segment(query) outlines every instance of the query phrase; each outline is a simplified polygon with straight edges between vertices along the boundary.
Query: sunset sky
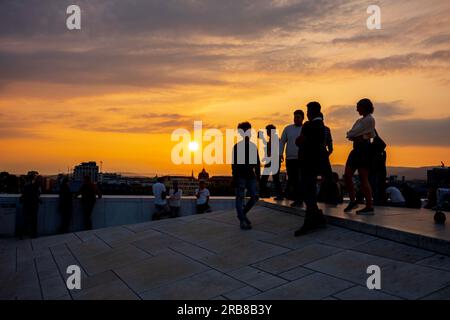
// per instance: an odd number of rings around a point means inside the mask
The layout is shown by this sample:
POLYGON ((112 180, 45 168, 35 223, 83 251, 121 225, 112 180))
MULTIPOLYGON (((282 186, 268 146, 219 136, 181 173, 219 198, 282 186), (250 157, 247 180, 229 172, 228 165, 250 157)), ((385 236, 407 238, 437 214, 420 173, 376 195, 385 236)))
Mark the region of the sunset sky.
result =
MULTIPOLYGON (((171 149, 176 143, 170 140, 172 131, 178 128, 193 129, 194 120, 202 120, 206 128, 235 128, 238 122, 249 120, 258 129, 272 122, 280 129, 292 122, 292 113, 314 99, 322 104, 326 123, 332 130, 336 150, 331 160, 335 164, 344 164, 351 146, 344 136, 358 116, 354 106, 359 99, 367 97, 374 101, 377 129, 388 144, 388 165, 420 167, 450 162, 450 2, 439 0, 348 1, 334 0, 158 0, 150 1, 96 0, 76 1, 54 0, 0 0, 0 171, 22 173, 33 169, 45 174, 62 172, 83 161, 103 161, 103 171, 148 174, 189 174, 193 168, 197 174, 201 166, 175 166, 171 161, 171 149), (66 7, 75 3, 81 7, 81 31, 69 31, 66 27, 66 7), (382 30, 368 30, 366 8, 373 4, 381 6, 382 30)), ((229 166, 206 166, 211 174, 231 174, 229 166)))

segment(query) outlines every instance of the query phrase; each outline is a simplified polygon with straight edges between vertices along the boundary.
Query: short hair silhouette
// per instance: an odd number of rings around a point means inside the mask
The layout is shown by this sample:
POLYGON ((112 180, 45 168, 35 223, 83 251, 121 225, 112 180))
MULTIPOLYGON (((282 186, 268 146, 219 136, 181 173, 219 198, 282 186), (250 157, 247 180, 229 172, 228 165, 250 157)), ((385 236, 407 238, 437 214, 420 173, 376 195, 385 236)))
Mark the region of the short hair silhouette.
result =
POLYGON ((365 98, 363 99, 362 99, 356 104, 363 109, 365 113, 372 114, 374 113, 374 108, 373 104, 370 99, 365 98))
POLYGON ((319 102, 313 101, 314 102, 309 102, 307 105, 308 113, 311 115, 316 116, 320 116, 321 112, 321 106, 319 102))
POLYGON ((276 129, 275 125, 271 124, 270 124, 266 126, 266 130, 276 130, 276 129))
POLYGON ((300 110, 296 110, 294 113, 294 116, 300 115, 301 116, 304 118, 305 116, 304 111, 300 110))
POLYGON ((239 123, 238 128, 239 129, 243 131, 244 133, 249 130, 251 129, 251 124, 248 122, 241 122, 243 123, 239 123))

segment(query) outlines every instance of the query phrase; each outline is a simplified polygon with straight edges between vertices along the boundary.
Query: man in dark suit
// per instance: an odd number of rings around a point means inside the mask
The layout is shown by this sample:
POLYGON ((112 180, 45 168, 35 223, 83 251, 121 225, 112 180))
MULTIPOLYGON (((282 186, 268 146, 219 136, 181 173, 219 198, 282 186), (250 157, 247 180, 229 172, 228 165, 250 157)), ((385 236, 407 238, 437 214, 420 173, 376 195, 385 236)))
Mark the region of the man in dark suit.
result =
POLYGON ((332 179, 332 172, 329 160, 329 154, 326 148, 326 132, 325 127, 321 113, 321 105, 317 102, 310 102, 307 106, 307 116, 309 121, 304 124, 302 132, 296 143, 299 148, 299 158, 300 168, 303 179, 306 209, 306 214, 304 224, 300 229, 295 232, 295 236, 301 236, 319 227, 324 227, 327 223, 322 211, 319 209, 317 203, 317 176, 321 175, 323 179, 332 179))

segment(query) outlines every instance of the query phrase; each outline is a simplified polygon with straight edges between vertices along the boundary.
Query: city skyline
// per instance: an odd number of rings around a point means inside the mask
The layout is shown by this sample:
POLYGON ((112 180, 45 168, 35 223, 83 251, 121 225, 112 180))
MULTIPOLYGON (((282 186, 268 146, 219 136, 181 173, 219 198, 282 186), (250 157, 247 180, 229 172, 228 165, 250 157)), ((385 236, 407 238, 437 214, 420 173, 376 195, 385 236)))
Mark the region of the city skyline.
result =
MULTIPOLYGON (((67 3, 46 0, 27 3, 2 1, 0 13, 0 146, 4 151, 0 160, 0 170, 14 173, 36 170, 45 174, 52 174, 89 159, 104 161, 107 171, 120 172, 176 174, 201 170, 202 165, 175 166, 171 161, 171 149, 176 143, 169 140, 173 130, 180 128, 192 131, 194 122, 201 119, 207 128, 235 128, 239 122, 250 121, 257 130, 272 122, 280 130, 292 122, 292 111, 305 108, 307 102, 317 100, 322 104, 326 124, 331 128, 335 142, 335 151, 331 158, 331 163, 343 165, 352 146, 344 135, 358 117, 354 106, 360 98, 368 97, 374 101, 377 127, 381 136, 387 141, 388 166, 416 167, 433 166, 450 162, 450 89, 450 35, 447 29, 450 13, 450 3, 439 1, 378 1, 382 16, 381 30, 368 30, 366 24, 368 3, 364 1, 269 0, 226 3, 222 1, 192 2, 135 1, 133 5, 120 1, 78 1, 82 16, 81 30, 71 31, 66 29, 67 3)), ((232 173, 229 165, 208 166, 211 175, 226 175, 232 173)))

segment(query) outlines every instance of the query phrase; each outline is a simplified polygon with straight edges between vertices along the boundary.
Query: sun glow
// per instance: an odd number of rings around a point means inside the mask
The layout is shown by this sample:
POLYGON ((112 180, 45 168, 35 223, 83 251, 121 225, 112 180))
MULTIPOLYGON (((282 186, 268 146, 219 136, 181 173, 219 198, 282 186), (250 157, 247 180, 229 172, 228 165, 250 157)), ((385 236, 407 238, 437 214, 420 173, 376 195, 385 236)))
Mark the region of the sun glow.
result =
POLYGON ((195 152, 198 151, 199 147, 199 144, 197 142, 193 141, 189 143, 189 149, 191 152, 195 152))

